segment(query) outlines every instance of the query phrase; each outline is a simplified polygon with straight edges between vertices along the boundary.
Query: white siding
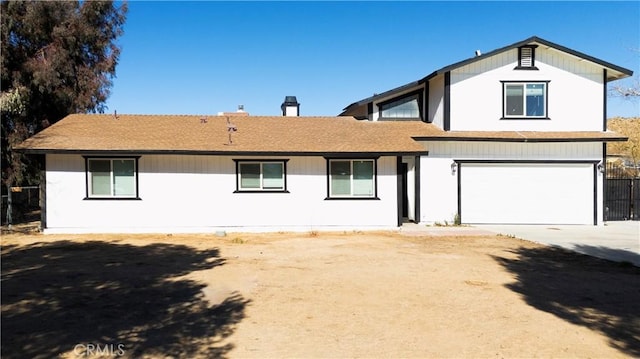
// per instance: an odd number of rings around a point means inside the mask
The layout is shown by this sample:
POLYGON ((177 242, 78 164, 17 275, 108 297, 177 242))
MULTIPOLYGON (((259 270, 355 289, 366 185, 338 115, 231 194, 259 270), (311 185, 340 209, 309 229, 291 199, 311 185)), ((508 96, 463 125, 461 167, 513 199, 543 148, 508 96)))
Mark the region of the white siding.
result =
POLYGON ((432 142, 425 142, 426 149, 430 152, 428 158, 436 157, 441 158, 470 159, 486 159, 491 160, 495 159, 546 160, 602 160, 602 143, 589 142, 585 143, 576 142, 566 143, 530 143, 496 142, 454 141, 434 141, 432 142))
POLYGON ((451 170, 452 158, 441 158, 421 157, 421 161, 420 170, 421 174, 420 193, 420 222, 430 223, 443 222, 453 223, 457 210, 457 177, 451 170))
POLYGON ((326 160, 321 157, 287 157, 287 190, 291 193, 233 193, 236 189, 235 159, 243 159, 238 157, 168 155, 144 155, 139 160, 139 200, 85 200, 86 186, 84 159, 79 155, 47 155, 46 201, 47 205, 47 232, 207 232, 220 230, 237 231, 391 228, 397 226, 397 182, 395 157, 381 157, 378 161, 377 187, 379 200, 325 200, 327 193, 326 160))
MULTIPOLYGON (((421 157, 420 210, 420 221, 427 223, 453 221, 454 217, 457 212, 458 188, 457 171, 452 173, 451 164, 456 160, 487 160, 570 161, 602 161, 602 143, 511 143, 489 142, 454 142, 436 141, 434 142, 423 142, 430 155, 421 157)), ((598 223, 602 223, 602 174, 598 173, 597 178, 597 198, 598 223)), ((580 180, 580 178, 563 178, 567 181, 580 180)), ((592 191, 585 195, 593 198, 592 191)), ((563 179, 559 172, 559 180, 563 179)))
MULTIPOLYGON (((517 48, 466 65, 451 71, 450 96, 450 130, 456 131, 601 131, 603 119, 603 69, 587 61, 583 61, 569 55, 539 46, 535 51, 535 65, 539 70, 513 70, 517 65, 517 48), (502 96, 502 81, 550 81, 548 85, 548 103, 547 114, 550 119, 526 120, 501 120, 503 103, 502 96)), ((441 87, 439 78, 435 78, 431 83, 429 116, 434 118, 434 123, 442 128, 440 113, 443 94, 436 90, 441 87)))
POLYGON ((427 102, 428 104, 428 112, 427 114, 428 122, 432 122, 432 123, 442 129, 444 125, 444 75, 440 75, 432 79, 429 83, 429 97, 427 102))

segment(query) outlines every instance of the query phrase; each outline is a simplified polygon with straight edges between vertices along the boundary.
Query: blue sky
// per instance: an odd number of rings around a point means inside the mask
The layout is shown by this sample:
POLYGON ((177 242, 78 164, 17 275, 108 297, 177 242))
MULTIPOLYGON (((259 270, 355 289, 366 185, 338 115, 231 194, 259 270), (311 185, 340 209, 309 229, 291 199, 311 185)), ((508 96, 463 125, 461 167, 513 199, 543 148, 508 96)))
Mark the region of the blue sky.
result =
MULTIPOLYGON (((282 101, 286 95, 296 95, 301 105, 301 115, 336 115, 350 103, 421 78, 437 69, 473 56, 476 49, 486 52, 514 43, 534 35, 634 71, 635 80, 640 70, 640 1, 615 2, 434 2, 296 2, 130 1, 124 35, 118 41, 122 51, 110 97, 107 102, 108 112, 147 114, 215 114, 222 111, 235 111, 240 103, 252 115, 279 115, 282 101)), ((609 99, 608 116, 640 116, 640 101, 609 99)))

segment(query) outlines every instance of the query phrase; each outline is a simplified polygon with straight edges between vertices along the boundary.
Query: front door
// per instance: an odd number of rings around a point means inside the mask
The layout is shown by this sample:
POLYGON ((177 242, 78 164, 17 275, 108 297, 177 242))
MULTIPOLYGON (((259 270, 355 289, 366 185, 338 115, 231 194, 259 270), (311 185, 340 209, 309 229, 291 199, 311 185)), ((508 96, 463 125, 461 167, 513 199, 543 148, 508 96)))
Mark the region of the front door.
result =
POLYGON ((402 208, 402 212, 401 210, 403 220, 406 220, 408 217, 408 181, 407 183, 408 175, 408 163, 401 163, 401 177, 402 175, 401 181, 402 189, 401 194, 402 208))

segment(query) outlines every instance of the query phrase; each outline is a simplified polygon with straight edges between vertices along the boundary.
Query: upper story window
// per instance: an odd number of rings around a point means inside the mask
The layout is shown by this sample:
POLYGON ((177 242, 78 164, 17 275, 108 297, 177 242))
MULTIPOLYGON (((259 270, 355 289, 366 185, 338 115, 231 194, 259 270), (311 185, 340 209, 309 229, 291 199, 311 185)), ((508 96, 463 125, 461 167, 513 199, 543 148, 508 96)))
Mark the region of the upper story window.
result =
POLYGON ((518 66, 514 69, 535 70, 539 70, 535 66, 535 50, 538 45, 529 45, 523 46, 518 48, 518 66))
POLYGON ((503 118, 548 118, 547 109, 548 80, 544 82, 503 82, 503 118))
POLYGON ((343 159, 328 159, 328 198, 332 199, 339 198, 359 198, 376 199, 377 194, 376 183, 376 159, 355 159, 351 160, 343 159))
POLYGON ((420 119, 420 105, 419 107, 420 97, 417 93, 413 95, 390 101, 379 105, 380 113, 380 118, 399 119, 420 119))
POLYGON ((137 156, 132 158, 86 158, 86 172, 87 184, 86 193, 87 199, 138 199, 138 189, 137 172, 138 174, 137 156))
POLYGON ((286 160, 236 160, 237 189, 236 192, 286 192, 286 160))

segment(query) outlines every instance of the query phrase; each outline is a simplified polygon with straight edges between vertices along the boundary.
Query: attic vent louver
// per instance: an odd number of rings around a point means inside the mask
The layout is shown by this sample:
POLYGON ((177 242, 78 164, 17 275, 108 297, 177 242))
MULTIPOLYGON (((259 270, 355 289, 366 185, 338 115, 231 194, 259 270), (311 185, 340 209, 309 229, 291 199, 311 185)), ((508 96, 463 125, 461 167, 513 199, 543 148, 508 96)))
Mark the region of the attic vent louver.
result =
POLYGON ((518 48, 518 65, 515 69, 529 69, 538 70, 535 66, 535 51, 536 45, 529 45, 518 48))
POLYGON ((532 57, 533 49, 531 48, 522 48, 521 53, 520 62, 520 66, 523 67, 530 67, 533 65, 533 61, 532 57))

